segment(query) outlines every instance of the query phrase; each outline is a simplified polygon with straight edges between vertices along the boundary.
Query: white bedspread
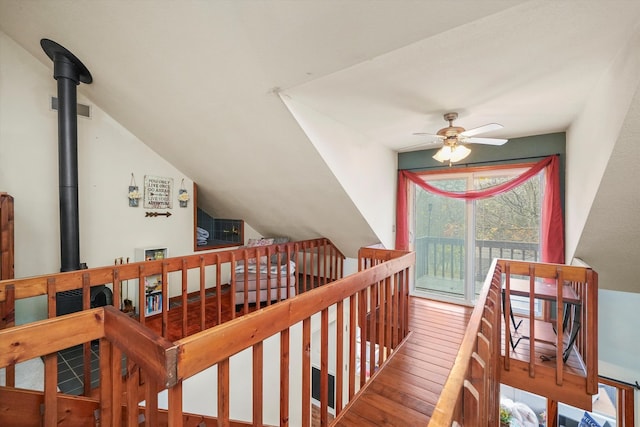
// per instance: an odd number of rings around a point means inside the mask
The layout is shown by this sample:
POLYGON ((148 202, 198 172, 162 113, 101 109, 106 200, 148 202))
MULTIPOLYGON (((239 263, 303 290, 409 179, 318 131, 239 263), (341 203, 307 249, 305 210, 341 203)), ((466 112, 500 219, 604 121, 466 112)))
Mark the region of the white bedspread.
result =
MULTIPOLYGON (((236 265, 235 272, 238 273, 257 273, 259 269, 261 274, 268 274, 269 269, 267 264, 248 264, 246 270, 244 264, 240 263, 236 265)), ((272 274, 277 274, 279 269, 281 273, 286 274, 287 272, 287 265, 291 266, 290 267, 290 271, 292 274, 295 270, 296 265, 294 261, 289 261, 288 264, 283 264, 279 266, 274 264, 271 265, 270 269, 272 274)))

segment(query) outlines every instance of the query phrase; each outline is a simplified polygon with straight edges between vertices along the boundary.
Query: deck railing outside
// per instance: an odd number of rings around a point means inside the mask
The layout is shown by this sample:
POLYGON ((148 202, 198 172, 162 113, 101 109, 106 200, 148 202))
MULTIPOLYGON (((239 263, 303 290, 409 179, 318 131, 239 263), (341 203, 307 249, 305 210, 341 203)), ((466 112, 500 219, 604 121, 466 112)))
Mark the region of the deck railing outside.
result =
MULTIPOLYGON (((413 253, 364 249, 360 253, 361 265, 371 266, 345 278, 323 284, 303 293, 174 342, 170 342, 114 308, 109 306, 79 312, 26 325, 0 330, 0 368, 13 366, 17 363, 37 357, 45 359, 44 393, 13 389, 8 379, 7 387, 0 388, 0 401, 21 403, 3 405, 2 420, 20 420, 21 425, 96 425, 122 425, 137 426, 142 419, 148 425, 262 425, 266 398, 275 387, 263 384, 266 358, 265 340, 274 337, 279 340, 279 421, 268 420, 274 424, 287 425, 296 411, 291 411, 289 402, 297 400, 301 412, 292 425, 309 426, 311 421, 311 346, 312 323, 320 322, 317 332, 321 335, 319 412, 322 425, 327 425, 329 417, 329 364, 334 361, 339 368, 335 370, 334 409, 336 415, 384 362, 407 334, 407 316, 409 269, 416 261, 413 253), (57 391, 56 351, 82 343, 86 347, 99 339, 100 386, 96 389, 87 391, 83 397, 70 397, 57 391), (182 401, 183 381, 213 366, 217 366, 217 398, 208 406, 217 408, 216 417, 184 414, 182 401), (251 412, 246 421, 230 421, 231 357, 246 349, 251 352, 252 364, 243 371, 244 376, 251 372, 251 397, 245 401, 251 412), (159 410, 158 392, 167 389, 166 410, 159 410), (334 333, 336 338, 333 346, 325 345, 334 333), (369 346, 363 344, 367 337, 372 340, 369 346), (41 402, 44 409, 42 417, 38 408, 41 402)), ((229 257, 232 263, 237 252, 210 254, 51 275, 46 278, 23 279, 9 283, 0 282, 0 303, 5 311, 16 300, 32 294, 49 294, 49 315, 55 316, 55 292, 81 286, 85 291, 91 286, 107 283, 117 286, 122 279, 160 273, 165 277, 171 271, 181 271, 184 278, 187 267, 203 268, 203 264, 217 266, 229 257)), ((323 251, 316 248, 310 271, 339 271, 342 267, 331 267, 323 251)), ((257 252, 243 253, 244 259, 270 255, 257 248, 257 252)), ((323 275, 316 275, 313 282, 324 281, 323 275)))
MULTIPOLYGON (((465 276, 465 239, 457 238, 433 237, 418 237, 415 244, 416 256, 416 277, 427 276, 436 278, 455 279, 462 280, 465 276)), ((502 258, 534 262, 538 260, 539 250, 539 244, 530 242, 497 241, 491 240, 476 240, 475 249, 476 281, 483 282, 493 258, 502 258)))

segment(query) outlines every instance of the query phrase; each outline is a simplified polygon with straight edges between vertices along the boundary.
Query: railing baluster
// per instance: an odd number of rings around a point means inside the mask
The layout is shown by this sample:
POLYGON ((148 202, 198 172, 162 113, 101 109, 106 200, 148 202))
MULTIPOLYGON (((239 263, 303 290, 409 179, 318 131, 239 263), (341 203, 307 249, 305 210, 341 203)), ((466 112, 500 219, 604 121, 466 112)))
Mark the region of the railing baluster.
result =
MULTIPOLYGON (((214 254, 216 273, 215 291, 216 307, 216 320, 215 325, 218 325, 224 322, 222 315, 222 278, 222 271, 220 259, 218 253, 214 254)), ((232 311, 235 312, 235 308, 234 310, 232 306, 232 311)), ((205 298, 206 301, 206 295, 205 298)))
POLYGON ((290 334, 288 328, 280 332, 280 426, 285 427, 289 426, 289 360, 290 334))
POLYGON ((99 368, 100 382, 100 423, 105 425, 114 426, 113 419, 115 412, 116 404, 120 404, 120 401, 114 402, 115 393, 113 393, 114 387, 111 357, 112 355, 112 350, 110 342, 104 338, 100 338, 99 368))
MULTIPOLYGON (((182 336, 188 336, 188 313, 187 309, 188 279, 188 273, 187 260, 183 258, 182 262, 181 275, 181 310, 182 314, 181 319, 182 319, 181 326, 182 336)), ((167 309, 171 309, 168 306, 167 309)))
MULTIPOLYGON (((377 324, 377 283, 373 283, 369 288, 369 294, 370 298, 369 303, 369 320, 368 324, 370 330, 368 335, 369 347, 369 373, 367 378, 375 372, 375 366, 376 362, 375 357, 376 338, 377 324)), ((366 366, 366 363, 362 365, 366 366)))
POLYGON ((146 302, 145 295, 145 279, 144 272, 145 268, 143 264, 139 264, 138 271, 138 320, 143 326, 145 323, 145 300, 146 302))
POLYGON ((168 427, 183 427, 182 404, 182 382, 178 382, 177 384, 172 387, 168 389, 168 427))
POLYGON ((253 417, 253 424, 259 426, 263 424, 263 342, 254 344, 252 354, 252 397, 253 405, 252 409, 253 417))
MULTIPOLYGON (((556 384, 560 386, 563 384, 563 375, 564 353, 563 348, 564 326, 563 324, 565 307, 563 300, 564 281, 562 267, 557 267, 556 272, 556 350, 556 384)), ((534 339, 532 338, 531 342, 533 343, 534 339)))
POLYGON ((356 378, 355 377, 356 372, 355 368, 356 362, 356 352, 358 351, 356 347, 357 309, 357 295, 351 295, 349 298, 349 364, 348 385, 349 389, 348 394, 348 400, 352 399, 355 393, 356 378))
POLYGON ((329 394, 328 373, 328 353, 329 333, 328 329, 329 325, 328 320, 328 309, 323 309, 321 312, 321 320, 320 333, 321 337, 320 356, 320 416, 321 426, 328 426, 328 398, 329 394))
MULTIPOLYGON (((535 266, 531 265, 530 264, 529 269, 530 282, 529 280, 529 325, 529 341, 530 339, 529 363, 528 367, 529 371, 529 375, 531 378, 535 377, 535 344, 534 346, 536 336, 535 325, 535 297, 534 299, 535 291, 535 266)), ((512 309, 510 306, 509 312, 510 314, 512 309)))
MULTIPOLYGON (((138 426, 140 417, 138 406, 138 397, 140 382, 140 373, 136 364, 127 357, 127 375, 126 380, 127 402, 127 426, 138 426)), ((118 352, 114 352, 114 356, 118 354, 118 352)))
POLYGON ((385 297, 384 304, 385 308, 384 325, 386 326, 384 338, 384 359, 386 360, 390 353, 393 347, 392 340, 392 324, 394 323, 392 317, 392 304, 393 300, 392 296, 391 277, 387 277, 385 280, 385 287, 384 293, 385 297))
MULTIPOLYGON (((44 386, 44 417, 43 422, 45 427, 53 427, 57 425, 57 362, 57 353, 47 354, 44 358, 45 369, 44 386)), ((56 283, 54 278, 49 278, 47 282, 48 308, 48 317, 52 318, 56 316, 56 283)))
POLYGON ((168 297, 169 293, 168 280, 168 262, 164 261, 162 263, 162 296, 161 294, 162 302, 162 336, 166 339, 168 336, 168 325, 169 299, 168 297))
POLYGON ((217 414, 219 427, 230 427, 230 414, 229 410, 230 406, 229 393, 230 380, 229 363, 229 359, 227 358, 218 363, 218 409, 217 414))
POLYGON ((336 417, 341 412, 343 403, 344 365, 343 367, 344 351, 344 301, 342 300, 336 304, 336 341, 336 378, 335 385, 336 389, 334 405, 336 417))
POLYGON ((145 386, 144 390, 145 394, 145 425, 148 427, 154 427, 158 426, 158 395, 157 397, 158 386, 154 378, 149 375, 145 376, 145 386))
MULTIPOLYGON (((86 342, 82 344, 83 350, 83 396, 89 396, 91 391, 91 342, 86 342)), ((83 297, 82 302, 83 310, 87 310, 91 308, 90 293, 91 295, 90 280, 90 275, 86 272, 82 274, 82 283, 83 297)))
MULTIPOLYGON (((198 288, 199 296, 199 301, 198 305, 199 313, 199 324, 200 331, 206 330, 206 307, 205 303, 206 281, 205 260, 204 256, 199 256, 199 284, 198 288)), ((183 303, 183 307, 187 307, 188 304, 187 295, 183 294, 182 297, 183 303)))
POLYGON ((311 423, 311 331, 311 318, 304 318, 302 328, 302 370, 301 374, 302 380, 302 394, 301 392, 302 407, 301 416, 302 414, 301 427, 310 427, 311 423))

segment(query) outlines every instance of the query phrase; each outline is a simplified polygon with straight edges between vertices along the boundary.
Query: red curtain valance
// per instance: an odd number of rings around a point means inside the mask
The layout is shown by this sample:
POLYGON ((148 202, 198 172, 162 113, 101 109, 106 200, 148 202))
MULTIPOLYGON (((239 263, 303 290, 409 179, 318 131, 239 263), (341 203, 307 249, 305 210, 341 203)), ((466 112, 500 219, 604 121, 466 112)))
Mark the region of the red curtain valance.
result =
POLYGON ((540 161, 512 180, 492 187, 480 190, 471 190, 464 192, 450 192, 439 189, 426 183, 418 174, 405 170, 399 171, 397 192, 396 227, 396 249, 409 250, 409 240, 407 206, 407 194, 410 182, 414 183, 425 190, 446 197, 473 200, 486 198, 498 195, 510 190, 532 178, 544 169, 546 182, 542 210, 542 262, 559 263, 564 263, 564 235, 559 186, 559 177, 558 156, 550 156, 540 161))

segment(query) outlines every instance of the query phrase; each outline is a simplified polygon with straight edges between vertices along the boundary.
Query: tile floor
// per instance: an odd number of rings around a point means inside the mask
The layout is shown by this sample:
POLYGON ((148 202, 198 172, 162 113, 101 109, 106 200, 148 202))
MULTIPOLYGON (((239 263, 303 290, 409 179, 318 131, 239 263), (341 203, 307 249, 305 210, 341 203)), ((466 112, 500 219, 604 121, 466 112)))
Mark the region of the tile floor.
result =
MULTIPOLYGON (((83 345, 78 345, 58 352, 58 386, 61 392, 74 395, 82 395, 84 384, 83 378, 84 372, 83 345)), ((99 345, 97 341, 91 344, 91 378, 92 388, 97 387, 99 383, 99 345)))

